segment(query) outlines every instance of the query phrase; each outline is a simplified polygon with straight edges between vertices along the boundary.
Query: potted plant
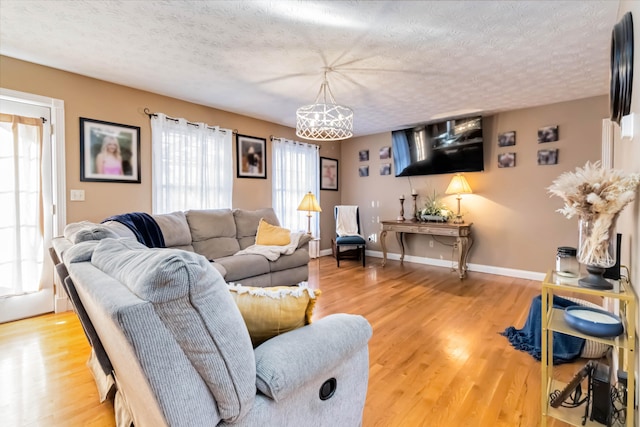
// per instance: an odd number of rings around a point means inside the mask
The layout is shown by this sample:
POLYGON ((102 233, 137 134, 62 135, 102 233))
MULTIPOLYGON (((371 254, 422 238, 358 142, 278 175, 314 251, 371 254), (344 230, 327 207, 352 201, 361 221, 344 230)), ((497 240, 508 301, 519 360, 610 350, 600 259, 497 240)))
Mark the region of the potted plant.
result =
POLYGON ((423 221, 431 221, 446 222, 453 216, 453 212, 444 204, 434 190, 432 197, 427 195, 424 207, 420 212, 419 219, 423 221))

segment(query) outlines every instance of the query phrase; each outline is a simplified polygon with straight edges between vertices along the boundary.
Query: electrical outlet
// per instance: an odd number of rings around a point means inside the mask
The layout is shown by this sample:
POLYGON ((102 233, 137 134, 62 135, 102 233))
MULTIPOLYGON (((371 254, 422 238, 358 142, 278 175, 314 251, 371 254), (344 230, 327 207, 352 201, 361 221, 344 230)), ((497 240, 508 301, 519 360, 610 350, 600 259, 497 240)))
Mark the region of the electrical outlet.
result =
POLYGON ((84 201, 85 199, 85 191, 83 190, 70 190, 70 200, 73 201, 84 201))
POLYGON ((429 242, 429 247, 432 248, 434 247, 434 242, 435 241, 431 240, 429 242))

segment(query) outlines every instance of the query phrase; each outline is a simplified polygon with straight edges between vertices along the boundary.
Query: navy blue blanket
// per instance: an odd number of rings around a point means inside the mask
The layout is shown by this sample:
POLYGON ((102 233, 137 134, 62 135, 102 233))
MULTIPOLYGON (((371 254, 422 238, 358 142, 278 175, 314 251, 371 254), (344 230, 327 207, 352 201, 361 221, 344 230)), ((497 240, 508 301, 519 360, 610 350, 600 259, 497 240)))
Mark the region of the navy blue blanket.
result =
MULTIPOLYGON (((513 347, 519 350, 527 352, 537 360, 541 360, 541 338, 542 334, 541 317, 541 296, 539 295, 532 300, 528 317, 523 328, 519 330, 511 326, 505 329, 505 331, 500 334, 507 337, 513 347)), ((569 362, 578 357, 581 353, 584 346, 585 340, 581 338, 567 335, 557 332, 553 332, 553 364, 559 364, 569 362)), ((554 295, 553 307, 562 309, 578 304, 563 298, 554 295)))
POLYGON ((114 221, 119 222, 128 227, 135 235, 137 240, 148 247, 153 248, 162 248, 166 247, 163 235, 156 221, 148 214, 140 212, 134 212, 110 217, 101 222, 114 221))

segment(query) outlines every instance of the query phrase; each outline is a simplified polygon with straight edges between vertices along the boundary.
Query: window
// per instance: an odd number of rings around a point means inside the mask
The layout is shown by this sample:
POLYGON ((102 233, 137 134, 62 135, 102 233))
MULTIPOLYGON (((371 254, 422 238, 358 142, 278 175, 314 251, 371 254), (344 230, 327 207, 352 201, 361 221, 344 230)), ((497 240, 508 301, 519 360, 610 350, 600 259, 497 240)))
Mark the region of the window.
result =
POLYGON ((232 144, 232 131, 209 126, 203 123, 192 124, 183 119, 172 119, 161 113, 151 117, 152 133, 153 176, 153 213, 157 214, 196 209, 232 208, 233 169, 232 144))
MULTIPOLYGON (((293 231, 307 231, 307 212, 296 211, 298 206, 307 192, 311 191, 319 201, 319 147, 315 145, 288 140, 276 137, 273 141, 273 193, 272 197, 274 210, 281 222, 282 226, 293 231)), ((315 236, 319 236, 319 215, 312 213, 311 226, 311 233, 315 236)))

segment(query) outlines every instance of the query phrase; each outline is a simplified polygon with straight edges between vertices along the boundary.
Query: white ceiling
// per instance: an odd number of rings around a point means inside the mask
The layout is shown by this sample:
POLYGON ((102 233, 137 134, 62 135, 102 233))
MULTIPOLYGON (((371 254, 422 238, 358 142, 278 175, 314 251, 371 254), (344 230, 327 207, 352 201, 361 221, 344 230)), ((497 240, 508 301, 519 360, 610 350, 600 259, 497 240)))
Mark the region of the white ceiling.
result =
POLYGON ((426 121, 475 112, 490 113, 593 96, 608 93, 611 31, 617 17, 619 1, 178 1, 1 0, 0 5, 0 54, 285 125, 295 128, 295 110, 314 101, 320 87, 324 67, 332 67, 327 79, 337 102, 353 108, 355 136, 387 131, 426 121))

